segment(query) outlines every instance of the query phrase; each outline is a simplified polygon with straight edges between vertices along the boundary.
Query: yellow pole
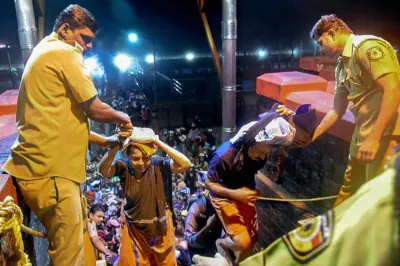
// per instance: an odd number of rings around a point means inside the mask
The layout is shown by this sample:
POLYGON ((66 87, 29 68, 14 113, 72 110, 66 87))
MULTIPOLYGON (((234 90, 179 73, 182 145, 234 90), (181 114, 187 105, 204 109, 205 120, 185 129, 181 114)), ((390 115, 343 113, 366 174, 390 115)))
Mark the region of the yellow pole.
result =
POLYGON ((199 9, 200 14, 203 24, 206 34, 207 38, 214 61, 220 84, 222 84, 222 71, 220 59, 218 53, 209 25, 205 11, 203 11, 204 1, 205 0, 197 0, 197 2, 199 9))

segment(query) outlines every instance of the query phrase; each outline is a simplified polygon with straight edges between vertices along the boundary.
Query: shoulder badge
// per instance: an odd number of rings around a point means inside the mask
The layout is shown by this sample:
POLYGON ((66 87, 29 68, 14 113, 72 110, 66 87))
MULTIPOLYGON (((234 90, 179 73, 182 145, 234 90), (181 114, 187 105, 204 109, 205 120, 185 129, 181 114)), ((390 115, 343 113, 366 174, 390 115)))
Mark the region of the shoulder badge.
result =
POLYGON ((321 253, 330 243, 332 238, 334 225, 334 214, 333 209, 324 214, 308 220, 305 224, 291 232, 283 237, 283 241, 287 247, 292 257, 300 263, 305 263, 309 261, 321 253))
POLYGON ((367 55, 370 61, 375 61, 379 60, 384 57, 384 53, 380 47, 378 46, 376 46, 371 48, 367 51, 367 55))

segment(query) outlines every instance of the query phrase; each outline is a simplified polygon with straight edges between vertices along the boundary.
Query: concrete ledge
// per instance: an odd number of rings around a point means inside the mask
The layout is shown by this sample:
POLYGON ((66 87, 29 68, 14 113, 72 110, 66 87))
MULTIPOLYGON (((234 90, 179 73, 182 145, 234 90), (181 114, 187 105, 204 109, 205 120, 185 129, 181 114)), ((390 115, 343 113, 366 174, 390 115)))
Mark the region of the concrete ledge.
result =
POLYGON ((14 200, 15 203, 18 204, 17 190, 14 184, 13 183, 11 176, 10 176, 7 174, 0 174, 0 201, 5 201, 3 200, 7 197, 5 196, 11 196, 14 200))
POLYGON ((325 66, 320 70, 319 75, 319 76, 323 78, 328 81, 335 81, 335 67, 333 66, 325 66))
POLYGON ((256 90, 257 94, 282 102, 286 99, 287 95, 293 92, 306 91, 326 91, 327 87, 327 81, 319 76, 308 74, 296 71, 290 72, 268 73, 262 75, 257 78, 256 86, 256 90))
POLYGON ((17 102, 19 90, 8 90, 1 94, 0 97, 0 115, 11 114, 15 114, 16 112, 17 102))
POLYGON ((0 118, 0 170, 7 159, 10 153, 10 149, 12 146, 18 135, 18 132, 15 120, 17 116, 13 115, 1 115, 0 118))
MULTIPOLYGON (((15 122, 16 118, 15 113, 13 114, 0 115, 0 169, 1 169, 3 165, 7 159, 10 153, 10 149, 18 135, 17 127, 15 122)), ((2 171, 0 170, 0 201, 3 201, 5 197, 9 195, 13 197, 15 202, 18 204, 17 191, 12 181, 12 178, 7 174, 2 174, 2 171)), ((14 91, 7 91, 0 96, 0 112, 5 110, 2 105, 7 97, 17 97, 16 95, 12 96, 14 91), (3 96, 7 93, 11 95, 5 97, 3 96)))
MULTIPOLYGON (((333 107, 333 95, 329 93, 325 92, 317 91, 306 91, 304 92, 296 92, 292 93, 288 96, 284 102, 285 106, 293 110, 295 110, 299 106, 303 104, 311 104, 312 108, 316 108, 317 114, 318 124, 322 119, 333 107)), ((352 134, 354 130, 355 124, 354 116, 348 109, 345 114, 340 121, 337 122, 332 128, 328 130, 328 133, 344 140, 350 142, 352 134)))
POLYGON ((329 93, 333 95, 335 91, 336 83, 335 81, 328 81, 327 88, 326 92, 329 93))
POLYGON ((336 63, 336 59, 332 58, 323 57, 319 56, 316 56, 312 57, 304 57, 300 59, 300 68, 302 69, 309 70, 317 72, 319 72, 319 65, 323 65, 325 67, 329 67, 327 66, 334 67, 335 67, 336 63))

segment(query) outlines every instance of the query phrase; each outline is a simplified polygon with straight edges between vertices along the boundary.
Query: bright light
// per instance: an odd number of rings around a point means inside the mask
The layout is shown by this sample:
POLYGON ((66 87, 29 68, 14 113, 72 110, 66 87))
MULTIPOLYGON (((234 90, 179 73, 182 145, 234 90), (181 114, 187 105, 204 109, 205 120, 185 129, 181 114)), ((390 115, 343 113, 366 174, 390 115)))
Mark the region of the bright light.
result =
POLYGON ((124 54, 120 54, 116 56, 114 60, 114 64, 118 67, 121 72, 124 72, 130 67, 131 63, 131 58, 128 56, 124 54))
POLYGON ((299 52, 297 48, 293 49, 293 56, 297 56, 299 52))
POLYGON ((92 77, 102 77, 104 74, 104 68, 98 61, 97 57, 95 55, 94 57, 90 57, 85 59, 84 62, 85 65, 92 77))
POLYGON ((259 58, 264 58, 267 54, 266 50, 261 49, 257 51, 257 54, 259 58))
POLYGON ((137 34, 133 33, 130 33, 128 36, 130 42, 137 42, 138 38, 137 34))
POLYGON ((194 59, 194 54, 193 53, 189 53, 186 55, 186 59, 190 61, 194 59))
POLYGON ((95 57, 91 57, 86 59, 85 58, 84 63, 86 67, 89 71, 90 72, 91 72, 97 68, 98 67, 98 63, 96 58, 95 57))
POLYGON ((154 63, 154 56, 151 54, 150 54, 145 57, 145 61, 150 64, 154 63))
POLYGON ((105 72, 104 69, 105 68, 99 67, 95 69, 94 69, 92 73, 92 76, 97 77, 103 77, 105 72))

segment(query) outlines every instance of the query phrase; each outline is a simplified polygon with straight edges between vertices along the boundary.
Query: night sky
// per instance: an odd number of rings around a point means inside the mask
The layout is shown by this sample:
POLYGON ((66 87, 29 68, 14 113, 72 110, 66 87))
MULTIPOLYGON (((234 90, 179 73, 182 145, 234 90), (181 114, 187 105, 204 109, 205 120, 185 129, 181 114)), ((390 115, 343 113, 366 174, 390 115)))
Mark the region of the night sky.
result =
MULTIPOLYGON (((79 0, 75 1, 59 0, 46 0, 46 34, 50 33, 56 16, 63 8, 72 3, 77 3, 89 9, 97 18, 101 27, 95 44, 96 48, 104 48, 112 52, 123 49, 139 49, 129 44, 126 37, 129 31, 135 31, 138 35, 155 37, 158 56, 167 56, 183 54, 188 51, 199 53, 207 53, 209 49, 195 0, 79 0)), ((238 50, 249 49, 255 49, 260 46, 274 46, 278 41, 289 42, 300 40, 309 41, 308 34, 312 26, 321 15, 328 13, 334 13, 345 20, 350 27, 358 34, 375 34, 387 39, 395 45, 399 45, 400 27, 400 14, 399 9, 382 1, 356 0, 317 1, 287 0, 272 1, 268 0, 238 0, 238 50)), ((18 43, 17 28, 14 1, 9 0, 3 1, 0 13, 3 29, 0 38, 0 42, 11 43, 18 43)), ((221 11, 222 1, 210 0, 207 14, 217 46, 221 47, 221 11)), ((141 49, 151 51, 151 42, 141 39, 140 45, 141 49)))

